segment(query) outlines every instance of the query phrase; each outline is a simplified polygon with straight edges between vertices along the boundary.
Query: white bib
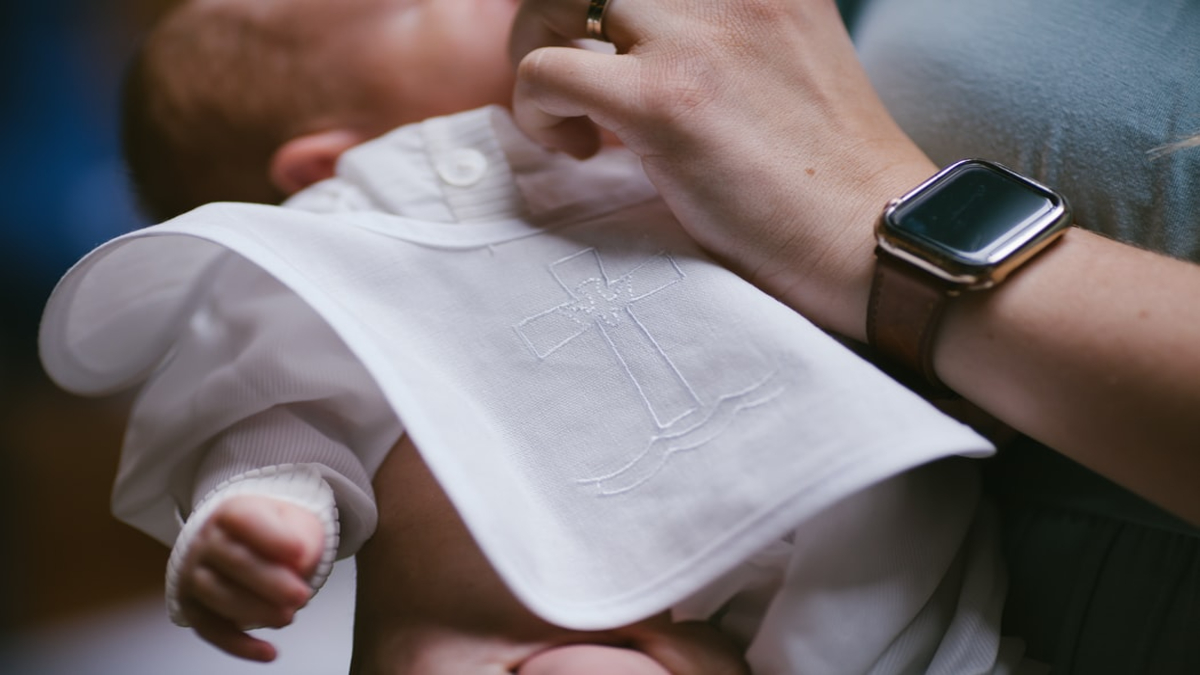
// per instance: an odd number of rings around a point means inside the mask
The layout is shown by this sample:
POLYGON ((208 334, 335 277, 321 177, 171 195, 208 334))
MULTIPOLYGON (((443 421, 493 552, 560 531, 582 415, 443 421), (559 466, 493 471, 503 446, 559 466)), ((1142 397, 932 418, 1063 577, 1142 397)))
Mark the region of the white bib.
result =
MULTIPOLYGON (((41 343, 47 368, 62 385, 84 393, 131 387, 172 367, 170 352, 199 300, 214 302, 204 275, 215 265, 254 265, 272 275, 312 307, 366 367, 499 573, 523 601, 549 621, 582 629, 623 624, 669 607, 821 509, 888 476, 944 456, 990 454, 988 442, 887 378, 788 308, 713 262, 689 239, 623 150, 586 164, 533 150, 509 130, 504 113, 488 108, 400 130, 348 156, 336 180, 308 201, 332 212, 220 203, 105 244, 74 268, 56 290, 47 310, 41 343), (487 188, 495 208, 471 211, 459 196, 487 188), (445 147, 460 153, 453 172, 436 160, 445 147), (466 148, 451 141, 462 135, 474 138, 466 148)), ((150 506, 149 521, 175 518, 171 503, 150 506)))

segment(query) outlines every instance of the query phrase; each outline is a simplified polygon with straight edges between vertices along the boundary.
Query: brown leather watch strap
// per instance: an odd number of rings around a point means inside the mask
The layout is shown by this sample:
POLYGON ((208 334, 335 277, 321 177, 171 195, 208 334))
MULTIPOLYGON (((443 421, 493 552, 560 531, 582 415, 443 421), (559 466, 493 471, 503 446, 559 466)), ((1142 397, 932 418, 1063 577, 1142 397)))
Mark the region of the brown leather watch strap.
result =
POLYGON ((910 373, 920 375, 926 382, 943 391, 947 389, 938 377, 933 365, 933 348, 943 310, 948 298, 958 293, 953 286, 885 252, 876 250, 877 261, 871 288, 867 316, 867 340, 885 367, 898 366, 910 373))

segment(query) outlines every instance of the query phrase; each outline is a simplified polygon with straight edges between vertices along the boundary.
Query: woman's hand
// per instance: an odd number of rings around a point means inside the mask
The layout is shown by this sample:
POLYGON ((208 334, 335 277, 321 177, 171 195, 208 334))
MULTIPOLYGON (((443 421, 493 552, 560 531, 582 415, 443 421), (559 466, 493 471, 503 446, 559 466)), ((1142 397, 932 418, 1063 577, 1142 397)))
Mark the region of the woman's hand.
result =
MULTIPOLYGON (((583 156, 597 147, 585 117, 610 131, 641 157, 647 173, 690 235, 750 281, 827 329, 862 341, 873 262, 873 225, 886 202, 926 180, 936 168, 890 118, 865 77, 832 0, 610 0, 603 26, 617 54, 554 47, 584 36, 588 0, 525 0, 512 32, 512 55, 519 68, 513 111, 521 128, 545 144, 583 156)), ((1195 423, 1200 391, 1200 267, 1149 253, 1076 229, 997 289, 973 294, 949 305, 937 337, 934 358, 938 376, 965 398, 1003 422, 1200 525, 1200 424, 1195 423)))
POLYGON ((513 29, 512 53, 519 72, 513 112, 520 127, 542 143, 583 157, 598 147, 593 122, 610 131, 642 158, 646 171, 686 228, 703 246, 753 282, 826 327, 861 340, 873 251, 873 224, 888 199, 900 195, 932 174, 936 168, 894 124, 863 73, 833 1, 825 0, 610 0, 603 26, 618 54, 558 47, 584 35, 587 0, 525 0, 513 29))

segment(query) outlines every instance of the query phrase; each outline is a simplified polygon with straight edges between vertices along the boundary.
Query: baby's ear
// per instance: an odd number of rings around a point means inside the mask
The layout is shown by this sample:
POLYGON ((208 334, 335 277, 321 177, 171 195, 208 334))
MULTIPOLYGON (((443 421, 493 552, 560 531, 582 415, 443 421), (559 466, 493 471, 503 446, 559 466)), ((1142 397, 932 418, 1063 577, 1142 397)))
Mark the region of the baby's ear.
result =
POLYGON ((333 176, 335 172, 336 162, 343 152, 366 139, 360 133, 340 128, 316 132, 294 138, 284 143, 273 155, 269 169, 269 178, 274 186, 289 196, 312 184, 333 176))

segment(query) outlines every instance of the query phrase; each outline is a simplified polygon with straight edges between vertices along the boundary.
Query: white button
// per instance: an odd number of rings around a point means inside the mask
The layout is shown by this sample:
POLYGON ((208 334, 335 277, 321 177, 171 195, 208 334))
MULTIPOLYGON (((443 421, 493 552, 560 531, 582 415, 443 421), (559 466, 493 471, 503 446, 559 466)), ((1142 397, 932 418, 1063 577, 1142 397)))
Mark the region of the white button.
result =
POLYGON ((469 148, 460 148, 443 154, 435 163, 435 169, 443 181, 453 186, 466 187, 479 182, 484 176, 488 167, 488 162, 485 156, 479 151, 469 148))

